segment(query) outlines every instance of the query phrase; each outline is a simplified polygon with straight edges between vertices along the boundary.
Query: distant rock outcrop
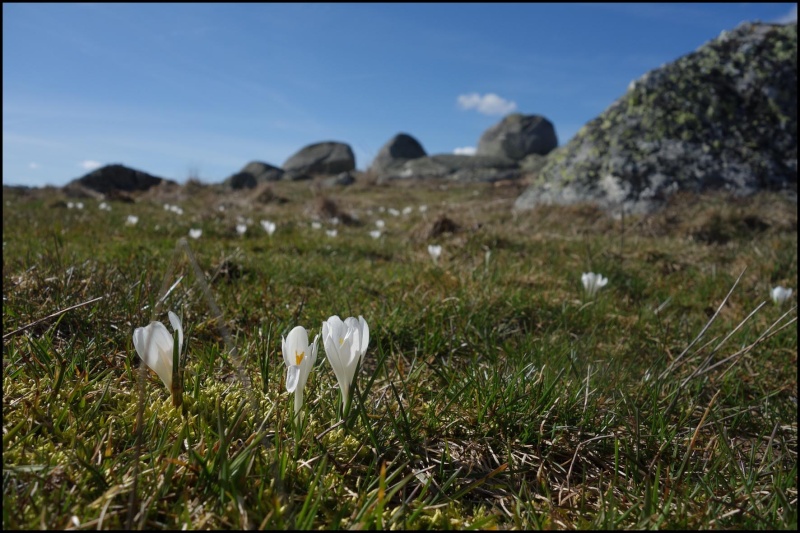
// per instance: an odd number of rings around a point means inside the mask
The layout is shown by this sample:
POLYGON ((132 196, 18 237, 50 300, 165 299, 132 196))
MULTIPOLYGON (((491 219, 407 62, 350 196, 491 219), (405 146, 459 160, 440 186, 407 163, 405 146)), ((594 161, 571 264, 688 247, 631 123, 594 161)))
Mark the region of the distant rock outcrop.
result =
POLYGON ((386 183, 393 180, 413 178, 420 179, 432 178, 463 182, 488 182, 520 178, 521 172, 517 163, 508 159, 498 157, 445 154, 438 154, 409 160, 398 166, 393 166, 384 173, 378 176, 377 183, 386 183))
POLYGON ((292 176, 313 175, 336 175, 340 173, 355 170, 355 157, 351 148, 348 144, 337 142, 322 142, 306 146, 289 158, 283 165, 283 169, 292 176))
POLYGON ((515 209, 529 209, 540 204, 566 204, 591 201, 606 209, 624 209, 628 212, 650 212, 674 192, 720 189, 744 195, 764 189, 797 190, 797 24, 744 23, 673 62, 650 72, 631 84, 627 93, 599 116, 586 124, 570 142, 550 154, 538 177, 516 201, 515 209))
POLYGON ((395 169, 407 161, 426 156, 427 153, 417 139, 405 133, 399 133, 390 139, 380 150, 374 159, 369 169, 372 174, 379 176, 394 168, 395 169))
POLYGON ((498 123, 485 131, 479 140, 476 152, 477 156, 485 156, 502 157, 516 161, 520 161, 530 154, 546 155, 559 145, 553 124, 547 119, 539 115, 525 115, 516 113, 507 116, 498 123))
POLYGON ((137 170, 118 164, 111 164, 97 169, 68 183, 65 187, 69 188, 73 187, 86 189, 105 194, 111 194, 122 191, 127 192, 144 191, 164 183, 176 184, 173 181, 151 175, 145 172, 137 170))
POLYGON ((225 184, 235 190, 247 188, 251 189, 256 187, 258 184, 263 183, 281 180, 284 174, 284 170, 266 163, 257 161, 252 161, 245 166, 242 170, 226 179, 225 184))

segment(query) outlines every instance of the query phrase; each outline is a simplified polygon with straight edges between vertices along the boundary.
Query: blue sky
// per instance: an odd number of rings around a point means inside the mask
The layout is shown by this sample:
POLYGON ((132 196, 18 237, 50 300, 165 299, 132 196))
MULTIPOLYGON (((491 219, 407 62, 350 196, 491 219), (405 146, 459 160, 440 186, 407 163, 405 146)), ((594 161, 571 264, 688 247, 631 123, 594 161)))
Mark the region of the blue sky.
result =
POLYGON ((103 164, 118 163, 181 182, 192 173, 208 183, 221 181, 255 159, 279 166, 304 145, 329 140, 347 142, 354 150, 359 170, 366 168, 381 146, 396 133, 406 132, 417 138, 429 154, 461 152, 476 146, 481 133, 511 111, 543 115, 554 123, 560 144, 564 144, 586 123, 624 94, 630 81, 689 52, 744 21, 784 22, 796 18, 796 4, 193 4, 3 4, 3 184, 62 185, 103 164))

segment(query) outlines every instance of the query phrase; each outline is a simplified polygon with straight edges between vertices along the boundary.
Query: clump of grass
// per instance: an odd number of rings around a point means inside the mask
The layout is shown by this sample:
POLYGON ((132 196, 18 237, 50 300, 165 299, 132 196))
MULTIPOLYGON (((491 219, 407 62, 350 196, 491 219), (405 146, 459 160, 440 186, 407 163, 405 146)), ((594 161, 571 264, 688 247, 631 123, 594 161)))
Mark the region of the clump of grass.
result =
MULTIPOLYGON (((135 203, 112 202, 112 211, 49 209, 57 191, 4 190, 3 332, 4 528, 183 528, 795 528, 797 519, 797 353, 796 306, 772 306, 768 291, 775 285, 795 286, 797 257, 795 206, 772 198, 751 200, 772 206, 761 231, 736 233, 722 245, 692 238, 693 225, 709 204, 683 202, 651 217, 610 218, 588 208, 548 208, 528 216, 512 214, 513 190, 488 186, 357 187, 335 199, 336 213, 353 213, 370 225, 380 207, 429 206, 428 212, 386 218, 387 234, 375 241, 362 226, 344 226, 335 241, 309 228, 306 184, 275 182, 275 193, 288 201, 268 205, 281 230, 271 238, 259 231, 242 240, 227 233, 236 216, 256 218, 263 206, 230 200, 209 185, 182 199, 183 216, 164 211, 161 197, 138 196, 135 203), (322 356, 306 384, 303 423, 297 423, 286 387, 279 337, 301 324, 314 336, 330 315, 366 317, 370 326, 370 346, 355 385, 349 419, 339 422, 337 379, 322 356), (157 375, 142 371, 131 341, 132 329, 166 317, 156 309, 181 310, 187 343, 182 408, 176 409, 157 375), (414 232, 453 211, 470 230, 438 235, 449 258, 434 266, 414 232), (610 283, 592 299, 583 294, 581 272, 602 272, 610 283), (176 242, 198 223, 205 229, 191 259, 176 242), (141 217, 135 229, 123 225, 128 213, 141 217)), ((743 202, 734 207, 746 216, 755 208, 743 202)), ((734 209, 712 198, 713 210, 734 209)))

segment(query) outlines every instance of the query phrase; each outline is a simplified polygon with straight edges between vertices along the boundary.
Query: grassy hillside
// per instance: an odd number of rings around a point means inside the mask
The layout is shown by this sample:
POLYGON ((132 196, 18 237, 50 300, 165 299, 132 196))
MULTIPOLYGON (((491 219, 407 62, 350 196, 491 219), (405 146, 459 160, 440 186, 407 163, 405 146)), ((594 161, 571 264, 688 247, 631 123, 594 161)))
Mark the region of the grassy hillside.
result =
POLYGON ((771 194, 738 201, 720 196, 676 198, 667 209, 648 218, 609 217, 589 206, 542 209, 514 216, 517 187, 467 186, 416 183, 408 186, 313 190, 302 181, 235 195, 196 185, 144 194, 133 203, 83 200, 84 208, 69 207, 58 191, 3 189, 3 528, 163 528, 716 528, 796 528, 797 518, 797 362, 796 295, 780 307, 769 299, 774 285, 797 288, 797 205, 771 194), (306 387, 302 421, 293 417, 293 396, 286 392, 281 336, 302 324, 313 338, 333 314, 366 318, 371 338, 349 416, 341 423, 338 384, 322 347, 306 387), (156 319, 168 326, 168 309, 182 316, 185 338, 184 391, 179 409, 154 371, 140 371, 132 331, 156 319), (582 290, 581 273, 591 271, 607 275, 608 285, 591 298, 582 290), (441 244, 443 255, 434 263, 427 245, 441 244), (277 223, 272 237, 260 226, 262 218, 277 223), (379 238, 370 236, 380 218, 385 225, 379 238), (203 230, 199 240, 186 237, 191 228, 203 230), (164 208, 164 203, 181 206, 183 215, 164 208))

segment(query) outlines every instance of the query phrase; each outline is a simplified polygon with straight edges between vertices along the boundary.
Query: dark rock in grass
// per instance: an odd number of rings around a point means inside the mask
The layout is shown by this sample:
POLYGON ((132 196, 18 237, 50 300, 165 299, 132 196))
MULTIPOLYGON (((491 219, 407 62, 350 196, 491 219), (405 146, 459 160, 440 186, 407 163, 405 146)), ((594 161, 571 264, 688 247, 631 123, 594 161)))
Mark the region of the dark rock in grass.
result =
POLYGON ((781 190, 797 196, 797 24, 744 23, 732 31, 726 32, 693 52, 646 74, 630 85, 628 92, 599 116, 586 124, 570 142, 548 155, 546 163, 530 186, 516 201, 514 209, 523 210, 544 204, 568 204, 591 201, 608 210, 632 212, 649 212, 662 205, 666 198, 678 191, 696 192, 719 190, 745 195, 761 190, 781 190))
POLYGON ((70 188, 74 185, 105 194, 115 191, 131 192, 136 191, 144 191, 165 182, 175 184, 173 181, 151 175, 145 172, 126 167, 120 164, 112 164, 97 169, 69 183, 65 187, 70 188))
POLYGON ((262 183, 281 180, 283 176, 284 170, 264 162, 252 161, 237 173, 229 177, 225 182, 232 189, 237 190, 247 188, 251 189, 262 183))
POLYGON ((419 141, 410 135, 403 133, 399 133, 389 140, 380 150, 371 164, 369 171, 374 175, 379 176, 399 167, 406 161, 426 156, 427 154, 419 141))
POLYGON ((306 146, 289 158, 283 165, 283 170, 301 175, 334 175, 344 172, 355 170, 355 157, 350 146, 344 143, 336 142, 322 142, 306 146))
POLYGON ((505 158, 515 161, 519 161, 532 154, 546 155, 558 146, 558 142, 554 126, 548 119, 539 115, 525 115, 517 113, 506 116, 498 123, 486 130, 479 140, 476 152, 476 156, 488 156, 505 158))

